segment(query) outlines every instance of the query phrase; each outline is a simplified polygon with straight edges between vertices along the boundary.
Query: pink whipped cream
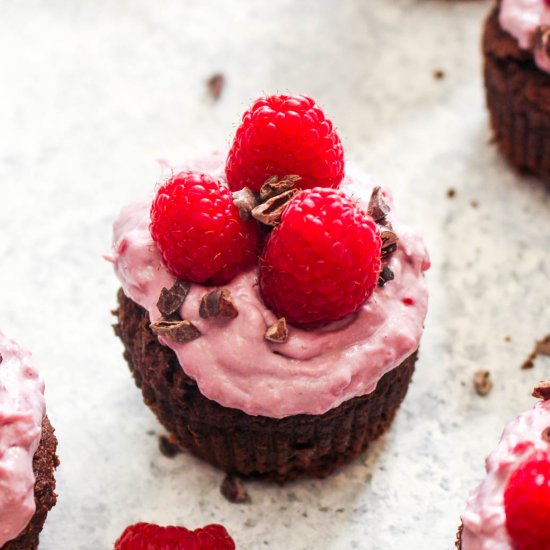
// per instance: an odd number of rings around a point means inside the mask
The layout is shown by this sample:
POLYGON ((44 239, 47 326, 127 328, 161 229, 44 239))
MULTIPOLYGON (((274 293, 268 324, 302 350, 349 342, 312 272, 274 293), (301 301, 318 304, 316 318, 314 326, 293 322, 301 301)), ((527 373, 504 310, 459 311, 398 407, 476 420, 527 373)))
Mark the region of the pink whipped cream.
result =
MULTIPOLYGON (((501 27, 510 34, 515 37, 520 48, 527 50, 532 50, 537 30, 542 26, 550 26, 550 8, 545 2, 545 0, 502 0, 499 19, 501 27)), ((539 68, 544 71, 550 73, 550 57, 541 50, 536 49, 534 53, 535 60, 539 68)))
MULTIPOLYGON (((352 398, 372 392, 383 375, 398 365, 418 348, 427 310, 428 294, 422 274, 429 266, 428 254, 419 235, 392 219, 394 229, 400 238, 399 246, 390 263, 396 278, 376 291, 360 310, 341 321, 318 330, 308 331, 290 327, 289 340, 281 345, 265 341, 265 329, 277 319, 264 304, 258 292, 256 267, 241 274, 226 285, 239 312, 238 317, 224 324, 201 319, 198 314, 200 299, 210 289, 197 284, 193 284, 180 312, 182 318, 190 320, 203 334, 195 340, 180 345, 159 336, 160 341, 175 352, 185 373, 196 381, 202 394, 224 406, 240 409, 248 414, 280 418, 297 414, 321 414, 352 398)), ((161 317, 156 305, 161 289, 172 285, 175 279, 164 265, 159 252, 149 233, 149 213, 152 196, 123 208, 114 225, 114 246, 111 260, 126 295, 147 310, 152 322, 161 317)), ((363 176, 347 177, 341 188, 366 209, 373 185, 363 176)), ((215 155, 206 161, 193 163, 184 168, 202 170, 223 177, 222 156, 215 155)))
POLYGON ((529 411, 521 414, 507 426, 497 447, 488 457, 486 461, 487 477, 470 495, 464 512, 461 517, 464 527, 462 538, 462 550, 513 550, 514 546, 508 535, 505 524, 504 493, 509 478, 512 473, 528 455, 539 450, 548 450, 550 445, 542 436, 543 431, 550 426, 550 400, 539 402, 529 411))
POLYGON ((0 355, 3 359, 0 363, 0 547, 20 534, 28 524, 35 511, 34 492, 35 479, 32 461, 41 439, 41 425, 45 412, 44 385, 32 362, 30 353, 19 346, 0 332, 0 355))

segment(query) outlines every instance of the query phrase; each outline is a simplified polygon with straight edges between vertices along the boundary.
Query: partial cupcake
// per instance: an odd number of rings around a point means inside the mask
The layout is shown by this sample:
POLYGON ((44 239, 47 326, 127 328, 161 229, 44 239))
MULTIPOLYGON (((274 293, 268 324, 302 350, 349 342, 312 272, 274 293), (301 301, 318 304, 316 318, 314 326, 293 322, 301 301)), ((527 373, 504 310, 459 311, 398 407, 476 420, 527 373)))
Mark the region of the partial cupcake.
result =
POLYGON ((38 548, 39 536, 49 511, 56 503, 54 471, 58 464, 56 453, 57 440, 46 413, 44 397, 44 384, 33 364, 30 353, 0 332, 0 542, 0 550, 32 550, 38 548))
POLYGON ((505 156, 517 170, 533 174, 550 184, 550 82, 550 3, 546 0, 498 0, 486 21, 483 40, 484 69, 487 103, 496 142, 505 156))
POLYGON ((171 171, 152 196, 124 208, 115 224, 112 260, 121 285, 115 330, 125 345, 125 357, 147 403, 181 446, 229 473, 285 481, 303 474, 322 476, 357 456, 388 427, 406 393, 413 372, 427 308, 427 292, 423 275, 430 262, 421 237, 390 214, 389 196, 360 172, 344 175, 343 149, 333 126, 313 100, 304 96, 272 96, 258 100, 244 116, 228 156, 219 153, 171 171))
POLYGON ((184 527, 176 526, 160 526, 149 523, 140 522, 127 527, 115 543, 114 550, 163 550, 167 549, 188 550, 235 550, 236 546, 233 540, 222 525, 212 524, 192 531, 184 527))
POLYGON ((458 533, 456 546, 458 550, 550 550, 550 381, 539 383, 532 395, 541 399, 531 410, 521 414, 506 427, 497 448, 490 454, 486 461, 487 476, 469 497, 466 508, 461 517, 462 523, 458 533))

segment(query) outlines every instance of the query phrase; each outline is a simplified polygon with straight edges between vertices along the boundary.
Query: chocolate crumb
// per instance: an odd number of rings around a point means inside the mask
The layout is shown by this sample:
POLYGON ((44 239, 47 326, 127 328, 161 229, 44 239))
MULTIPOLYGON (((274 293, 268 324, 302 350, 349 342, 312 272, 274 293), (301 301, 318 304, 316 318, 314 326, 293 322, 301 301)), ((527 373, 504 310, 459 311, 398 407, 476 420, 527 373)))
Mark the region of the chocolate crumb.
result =
POLYGON ((505 336, 504 339, 505 342, 507 343, 511 342, 511 337, 509 336, 505 336))
POLYGON ((520 368, 524 370, 533 368, 534 366, 534 361, 536 358, 536 354, 532 353, 531 353, 522 364, 520 368))
POLYGON ((475 209, 478 208, 479 204, 477 200, 471 200, 470 202, 470 206, 475 209))
POLYGON ((379 287, 383 287, 386 283, 394 279, 395 276, 392 270, 387 266, 380 271, 378 281, 378 285, 379 287))
POLYGON ((536 342, 533 350, 522 364, 520 369, 529 369, 534 367, 534 362, 539 355, 550 356, 550 335, 547 335, 542 339, 536 342))
POLYGON ((295 197, 299 190, 295 189, 290 189, 269 199, 265 202, 255 207, 252 211, 252 215, 255 219, 264 224, 270 226, 275 226, 279 224, 281 217, 289 202, 295 197))
POLYGON ((264 335, 265 339, 272 342, 277 343, 283 343, 287 341, 288 337, 288 329, 285 317, 280 317, 275 323, 268 327, 264 335))
POLYGON ((207 85, 210 96, 216 101, 219 100, 225 85, 225 76, 221 73, 214 73, 207 81, 207 85))
POLYGON ((543 440, 549 443, 550 443, 550 427, 548 427, 542 432, 541 436, 543 440))
POLYGON ((292 189, 301 178, 299 175, 286 175, 279 179, 279 177, 275 175, 267 179, 262 186, 260 190, 260 200, 263 202, 290 189, 292 189))
POLYGON ((373 189, 367 210, 367 213, 378 223, 384 220, 387 215, 390 211, 390 207, 385 201, 382 194, 380 186, 377 186, 373 189))
POLYGON ((216 289, 205 294, 201 299, 199 310, 200 317, 204 319, 214 318, 221 319, 232 319, 238 316, 238 311, 233 302, 230 291, 227 289, 216 289))
POLYGON ((397 249, 398 236, 392 231, 385 228, 381 229, 382 249, 382 256, 384 256, 392 253, 397 249))
POLYGON ((453 188, 449 188, 447 191, 447 197, 450 198, 454 198, 456 195, 456 190, 453 188))
POLYGON ((480 370, 474 373, 474 386, 477 393, 481 396, 486 396, 491 390, 493 385, 492 381, 490 377, 490 372, 485 370, 480 370))
POLYGON ((433 77, 437 80, 441 80, 445 77, 445 73, 444 71, 440 69, 437 69, 433 71, 433 77))
POLYGON ((168 436, 161 435, 159 438, 159 450, 164 456, 168 458, 172 458, 179 454, 183 452, 181 448, 175 441, 174 436, 168 436))
POLYGON ((3 357, 1 353, 0 356, 0 365, 3 361, 3 357))
POLYGON ((155 322, 150 325, 151 330, 157 335, 164 336, 177 343, 183 343, 191 341, 197 338, 201 335, 200 331, 189 320, 169 320, 164 318, 155 322))
POLYGON ((233 202, 237 208, 240 216, 243 221, 246 221, 250 219, 252 210, 258 205, 258 201, 256 195, 248 187, 244 187, 238 191, 234 192, 232 196, 233 202))
POLYGON ((157 307, 163 316, 168 317, 172 315, 178 311, 184 302, 187 296, 191 286, 189 282, 184 281, 177 279, 170 289, 162 288, 157 304, 157 307))
POLYGON ((538 384, 534 389, 532 393, 533 397, 539 398, 545 400, 550 400, 550 380, 546 380, 548 381, 543 381, 538 384))
POLYGON ((243 485, 240 479, 230 475, 226 475, 220 487, 220 492, 230 503, 241 504, 250 502, 250 497, 243 485))

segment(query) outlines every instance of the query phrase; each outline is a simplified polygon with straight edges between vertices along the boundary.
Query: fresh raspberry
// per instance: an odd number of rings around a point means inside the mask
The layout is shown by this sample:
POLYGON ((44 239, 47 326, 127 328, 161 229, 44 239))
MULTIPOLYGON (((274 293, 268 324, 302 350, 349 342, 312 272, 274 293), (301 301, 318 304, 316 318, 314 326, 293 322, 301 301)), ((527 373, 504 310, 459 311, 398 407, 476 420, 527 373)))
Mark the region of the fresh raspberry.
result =
POLYGON ((191 531, 183 527, 172 526, 164 527, 142 522, 127 527, 115 543, 114 550, 235 550, 235 544, 223 526, 215 524, 191 531))
POLYGON ((313 99, 303 95, 274 95, 258 99, 243 116, 241 124, 237 130, 226 164, 226 176, 231 189, 238 190, 246 186, 257 192, 265 180, 274 175, 282 177, 288 174, 301 175, 300 188, 325 187, 337 188, 344 176, 344 157, 342 144, 333 126, 313 99))
POLYGON ((270 234, 260 261, 259 284, 265 303, 279 316, 296 325, 315 326, 336 320, 357 310, 372 293, 376 285, 381 265, 381 238, 375 222, 341 191, 322 188, 301 191, 290 203, 282 215, 281 222, 270 234))
POLYGON ((550 452, 538 451, 520 465, 511 475, 504 494, 504 499, 507 530, 517 550, 550 550, 550 537, 549 533, 550 519, 550 452))
POLYGON ((191 282, 213 284, 224 284, 233 278, 238 272, 254 263, 257 257, 258 231, 256 223, 252 220, 246 222, 242 220, 236 207, 233 203, 231 191, 217 179, 211 176, 194 172, 181 172, 171 178, 159 188, 151 208, 151 218, 150 231, 162 254, 165 264, 179 278, 191 282))

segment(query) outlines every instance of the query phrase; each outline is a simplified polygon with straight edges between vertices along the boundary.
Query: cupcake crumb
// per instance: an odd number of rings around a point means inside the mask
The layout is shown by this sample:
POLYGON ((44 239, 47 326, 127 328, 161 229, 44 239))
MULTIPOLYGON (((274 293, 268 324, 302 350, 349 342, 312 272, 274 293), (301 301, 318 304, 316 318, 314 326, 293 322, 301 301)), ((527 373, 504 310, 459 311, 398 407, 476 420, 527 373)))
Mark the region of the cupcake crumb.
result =
POLYGON ((434 79, 439 80, 441 80, 445 78, 445 73, 443 70, 439 69, 435 69, 433 72, 433 75, 434 79))
POLYGON ((239 478, 230 475, 226 475, 222 482, 220 489, 221 494, 231 503, 240 504, 247 503, 251 501, 250 497, 239 478))
POLYGON ((455 197, 456 195, 456 190, 453 188, 449 188, 447 191, 447 197, 450 198, 450 199, 455 197))
POLYGON ((493 385, 491 378, 490 372, 485 370, 480 370, 474 373, 474 386, 476 391, 478 395, 482 396, 486 396, 491 390, 493 385))
POLYGON ((546 356, 550 356, 550 334, 540 340, 536 342, 534 348, 521 365, 521 369, 529 369, 534 367, 534 363, 537 358, 541 355, 546 356))
POLYGON ((182 449, 180 447, 171 436, 167 436, 161 435, 159 438, 159 450, 164 456, 168 458, 172 458, 181 453, 182 453, 182 449))
POLYGON ((225 86, 225 76, 221 73, 214 73, 207 81, 207 86, 209 94, 214 101, 219 100, 225 86))

